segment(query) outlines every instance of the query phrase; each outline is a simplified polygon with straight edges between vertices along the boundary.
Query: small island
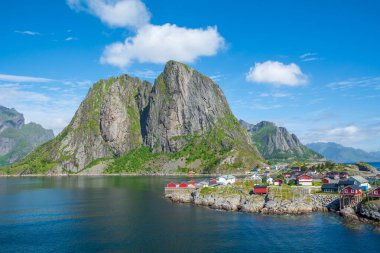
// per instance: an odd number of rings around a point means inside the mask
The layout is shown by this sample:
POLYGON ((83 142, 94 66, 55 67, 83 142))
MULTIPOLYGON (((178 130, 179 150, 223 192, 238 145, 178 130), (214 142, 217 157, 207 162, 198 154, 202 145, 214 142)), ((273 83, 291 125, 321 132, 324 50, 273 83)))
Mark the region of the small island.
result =
POLYGON ((376 178, 376 174, 362 173, 360 168, 364 163, 353 165, 344 165, 327 162, 316 165, 287 167, 277 171, 274 166, 269 170, 256 168, 249 172, 247 176, 238 178, 231 175, 221 176, 217 178, 197 182, 193 180, 186 183, 169 183, 165 188, 165 197, 174 202, 185 203, 191 203, 198 206, 204 206, 214 209, 252 213, 283 215, 293 215, 306 214, 314 212, 334 212, 349 220, 370 223, 380 226, 380 181, 376 178), (361 175, 367 176, 368 180, 361 175), (335 169, 334 171, 328 169, 335 169))

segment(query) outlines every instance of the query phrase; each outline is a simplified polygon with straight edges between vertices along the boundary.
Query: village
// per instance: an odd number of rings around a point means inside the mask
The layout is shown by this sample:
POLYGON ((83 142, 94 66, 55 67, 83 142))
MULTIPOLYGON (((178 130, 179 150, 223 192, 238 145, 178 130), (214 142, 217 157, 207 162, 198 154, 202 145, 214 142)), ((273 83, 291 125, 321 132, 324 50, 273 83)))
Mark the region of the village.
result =
MULTIPOLYGON (((171 182, 166 185, 165 190, 165 196, 172 199, 176 199, 182 202, 176 195, 191 192, 193 196, 207 193, 234 192, 233 190, 246 196, 264 196, 277 199, 304 202, 310 201, 311 197, 315 198, 316 196, 324 202, 319 209, 333 209, 334 211, 353 210, 357 213, 362 203, 374 203, 378 204, 380 200, 380 182, 379 178, 380 174, 371 173, 359 171, 355 171, 350 168, 338 171, 330 170, 324 172, 316 170, 314 166, 307 167, 297 166, 268 166, 263 168, 254 168, 244 173, 244 175, 223 175, 215 178, 195 180, 177 183, 171 182)), ((312 211, 319 208, 311 207, 312 211)))

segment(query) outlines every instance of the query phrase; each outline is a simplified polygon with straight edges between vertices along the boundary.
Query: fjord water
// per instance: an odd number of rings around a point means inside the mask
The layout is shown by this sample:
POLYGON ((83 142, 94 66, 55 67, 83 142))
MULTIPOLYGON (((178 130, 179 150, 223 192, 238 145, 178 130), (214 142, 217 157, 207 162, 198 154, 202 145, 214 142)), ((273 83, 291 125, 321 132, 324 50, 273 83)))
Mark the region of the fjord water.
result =
POLYGON ((46 177, 0 178, 0 252, 294 252, 379 252, 380 244, 380 231, 369 225, 350 225, 333 213, 321 213, 299 216, 268 216, 219 211, 182 204, 174 204, 163 198, 163 185, 172 180, 180 181, 180 178, 156 177, 123 177, 119 176, 85 177, 69 176, 71 177, 46 177))

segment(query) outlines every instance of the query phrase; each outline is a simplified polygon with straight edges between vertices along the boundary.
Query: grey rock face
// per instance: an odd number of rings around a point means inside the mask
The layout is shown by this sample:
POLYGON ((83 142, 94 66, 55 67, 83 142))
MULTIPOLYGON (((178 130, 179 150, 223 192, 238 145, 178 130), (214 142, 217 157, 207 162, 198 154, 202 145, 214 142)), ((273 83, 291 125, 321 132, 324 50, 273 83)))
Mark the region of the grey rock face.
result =
POLYGON ((322 156, 309 149, 301 143, 297 136, 288 132, 286 128, 282 127, 277 127, 273 122, 263 121, 255 125, 246 122, 240 119, 240 124, 251 134, 253 142, 258 145, 259 150, 263 156, 267 159, 319 159, 323 158, 322 156))
POLYGON ((3 106, 0 106, 0 132, 2 132, 5 128, 9 127, 12 128, 19 129, 25 124, 25 120, 23 114, 21 114, 14 109, 10 109, 3 106))
POLYGON ((3 155, 8 154, 14 147, 16 143, 16 141, 15 140, 7 137, 0 137, 0 156, 3 155))
POLYGON ((27 124, 26 125, 22 114, 17 112, 15 109, 9 109, 0 105, 0 167, 11 164, 19 160, 25 156, 37 146, 53 138, 54 136, 52 130, 45 130, 42 126, 32 122, 27 124))
POLYGON ((139 147, 142 143, 142 138, 140 122, 140 113, 143 111, 147 104, 147 99, 149 95, 148 90, 151 86, 144 84, 136 78, 132 78, 124 75, 123 78, 112 84, 107 94, 100 113, 100 130, 103 138, 113 151, 117 155, 123 154, 135 148, 139 147))
POLYGON ((183 140, 174 138, 181 136, 191 135, 197 133, 201 134, 211 129, 219 118, 227 114, 231 113, 227 101, 219 87, 209 78, 190 68, 185 65, 172 61, 166 65, 164 72, 156 80, 152 95, 149 102, 148 116, 146 120, 146 135, 144 138, 147 145, 156 151, 170 152, 179 150, 183 144, 183 140))

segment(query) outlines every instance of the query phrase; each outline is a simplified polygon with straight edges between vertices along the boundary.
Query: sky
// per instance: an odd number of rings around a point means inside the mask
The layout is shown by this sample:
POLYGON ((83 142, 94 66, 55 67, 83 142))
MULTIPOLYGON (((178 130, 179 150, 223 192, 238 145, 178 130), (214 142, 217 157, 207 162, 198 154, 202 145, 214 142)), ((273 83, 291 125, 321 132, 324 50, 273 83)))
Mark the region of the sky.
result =
POLYGON ((309 1, 279 0, 253 1, 237 0, 233 1, 127 0, 15 0, 3 2, 0 20, 0 105, 13 108, 23 113, 27 121, 36 122, 58 134, 70 121, 91 85, 98 80, 126 73, 153 82, 163 69, 165 62, 172 59, 186 63, 214 80, 222 89, 236 117, 252 123, 257 123, 263 120, 272 121, 296 134, 303 143, 331 141, 369 151, 380 151, 380 0, 328 0, 309 1))

